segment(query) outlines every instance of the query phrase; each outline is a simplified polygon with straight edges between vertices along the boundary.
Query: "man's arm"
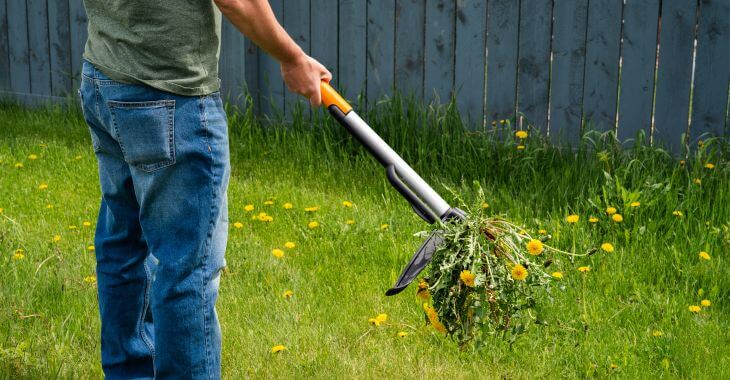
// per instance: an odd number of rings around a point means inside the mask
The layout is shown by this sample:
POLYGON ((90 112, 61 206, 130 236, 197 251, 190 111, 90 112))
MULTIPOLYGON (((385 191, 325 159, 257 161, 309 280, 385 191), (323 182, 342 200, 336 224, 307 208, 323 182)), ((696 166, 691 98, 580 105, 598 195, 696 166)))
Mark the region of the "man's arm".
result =
POLYGON ((332 77, 330 72, 317 61, 309 56, 299 47, 278 22, 267 0, 213 0, 221 12, 239 31, 280 62, 282 76, 287 87, 290 91, 307 97, 314 108, 321 104, 320 84, 322 80, 329 81, 332 77))

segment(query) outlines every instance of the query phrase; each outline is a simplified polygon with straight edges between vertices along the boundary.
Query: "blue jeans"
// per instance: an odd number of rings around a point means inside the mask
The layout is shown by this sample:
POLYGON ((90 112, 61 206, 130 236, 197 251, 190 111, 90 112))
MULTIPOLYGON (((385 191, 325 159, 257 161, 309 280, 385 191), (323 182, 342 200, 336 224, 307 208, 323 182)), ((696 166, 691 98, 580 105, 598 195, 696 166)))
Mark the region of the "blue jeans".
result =
POLYGON ((90 63, 84 62, 80 93, 84 117, 89 127, 97 161, 102 195, 95 237, 96 268, 101 329, 101 347, 102 367, 107 378, 173 378, 220 379, 221 333, 215 308, 227 237, 228 224, 226 191, 230 173, 227 122, 219 93, 190 97, 172 94, 144 86, 119 83, 105 76, 90 63))

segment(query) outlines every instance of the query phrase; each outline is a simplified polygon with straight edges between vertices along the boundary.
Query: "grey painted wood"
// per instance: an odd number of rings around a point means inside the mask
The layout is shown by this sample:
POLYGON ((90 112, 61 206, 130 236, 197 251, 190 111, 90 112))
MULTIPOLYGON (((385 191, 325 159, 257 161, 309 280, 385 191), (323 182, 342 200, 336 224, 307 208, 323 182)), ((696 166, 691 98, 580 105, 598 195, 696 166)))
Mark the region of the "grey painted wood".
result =
POLYGON ((518 73, 518 109, 533 125, 544 133, 547 131, 550 75, 550 62, 552 15, 552 0, 521 1, 518 73))
POLYGON ((245 38, 245 45, 244 72, 246 93, 250 95, 252 103, 249 105, 253 107, 253 111, 256 115, 260 113, 259 80, 259 50, 257 46, 247 38, 245 38))
POLYGON ((656 99, 654 117, 654 128, 652 136, 653 143, 667 148, 674 153, 680 152, 683 143, 680 136, 688 129, 688 120, 690 89, 692 73, 692 60, 696 5, 695 1, 662 1, 662 7, 661 28, 659 40, 659 60, 656 89, 656 99))
POLYGON ((486 53, 486 2, 479 0, 458 0, 456 7, 456 32, 455 55, 455 83, 454 88, 456 95, 456 101, 460 114, 465 120, 469 128, 481 128, 483 123, 484 109, 484 96, 486 53))
POLYGON ((7 0, 0 0, 0 91, 10 89, 10 64, 9 57, 8 34, 8 27, 7 8, 6 6, 7 0))
POLYGON ((10 69, 10 87, 12 91, 22 94, 31 94, 30 75, 27 18, 26 2, 23 0, 7 0, 8 28, 9 55, 10 69))
POLYGON ((549 133, 553 141, 564 141, 574 144, 579 141, 582 125, 582 106, 585 53, 585 38, 587 18, 587 1, 555 0, 554 10, 553 41, 553 62, 552 69, 550 119, 549 133))
POLYGON ((343 95, 354 103, 359 95, 365 93, 366 85, 366 56, 367 52, 366 35, 367 2, 360 0, 340 0, 339 7, 339 45, 338 52, 339 56, 338 73, 339 80, 335 82, 343 95))
POLYGON ((48 14, 50 42, 51 93, 56 96, 64 96, 70 94, 72 90, 72 74, 70 46, 69 4, 68 0, 54 0, 48 2, 48 14))
POLYGON ((88 21, 83 4, 83 0, 69 0, 70 35, 72 77, 73 83, 74 91, 79 87, 81 75, 82 57, 88 33, 87 28, 88 21))
POLYGON ((433 0, 426 3, 425 51, 424 82, 424 96, 426 101, 438 101, 443 104, 449 102, 452 96, 454 80, 455 16, 455 0, 433 0))
MULTIPOLYGON (((284 14, 284 27, 297 44, 308 54, 310 53, 310 4, 309 0, 291 1, 286 3, 284 14)), ((308 101, 304 100, 302 97, 287 90, 285 93, 285 114, 290 118, 297 107, 308 114, 308 101)))
POLYGON ((591 128, 599 130, 614 130, 616 124, 619 72, 619 61, 621 38, 622 0, 591 0, 589 4, 586 46, 586 56, 585 79, 583 98, 583 118, 591 128))
POLYGON ((367 99, 371 104, 386 95, 392 95, 394 80, 395 29, 395 0, 368 0, 367 41, 367 99))
POLYGON ((488 4, 487 35, 487 70, 486 93, 486 105, 487 123, 512 118, 515 114, 517 76, 518 44, 520 1, 510 0, 491 0, 488 4))
POLYGON ((337 80, 338 68, 338 33, 337 29, 338 21, 338 4, 337 0, 311 0, 310 11, 311 20, 310 27, 310 49, 312 57, 316 59, 326 67, 333 75, 335 81, 337 80))
POLYGON ((728 82, 730 82, 730 2, 721 0, 701 0, 699 17, 697 49, 690 133, 693 140, 704 133, 719 136, 728 133, 725 129, 725 118, 727 114, 728 94, 728 82))
POLYGON ((627 0, 623 10, 624 20, 622 35, 623 40, 621 49, 622 55, 622 61, 619 97, 618 138, 624 140, 636 137, 639 130, 644 130, 647 140, 651 134, 655 76, 656 46, 658 29, 659 9, 659 0, 627 0))
POLYGON ((245 43, 244 38, 234 25, 224 18, 221 29, 221 47, 219 67, 219 76, 221 80, 221 95, 230 102, 238 106, 243 105, 243 100, 245 84, 245 43))
POLYGON ((49 45, 48 14, 48 9, 46 0, 27 0, 28 34, 29 55, 30 67, 31 92, 40 95, 51 95, 51 88, 50 52, 49 45))
POLYGON ((422 99, 423 95, 424 51, 424 44, 425 0, 396 0, 395 21, 396 30, 395 43, 395 86, 399 91, 408 96, 413 96, 417 99, 422 99))
MULTIPOLYGON (((267 54, 261 51, 259 55, 259 65, 260 73, 258 86, 260 90, 260 106, 263 114, 272 116, 276 114, 284 112, 284 83, 280 71, 280 67, 277 61, 267 54)), ((280 23, 284 21, 284 0, 271 0, 270 4, 280 23)))

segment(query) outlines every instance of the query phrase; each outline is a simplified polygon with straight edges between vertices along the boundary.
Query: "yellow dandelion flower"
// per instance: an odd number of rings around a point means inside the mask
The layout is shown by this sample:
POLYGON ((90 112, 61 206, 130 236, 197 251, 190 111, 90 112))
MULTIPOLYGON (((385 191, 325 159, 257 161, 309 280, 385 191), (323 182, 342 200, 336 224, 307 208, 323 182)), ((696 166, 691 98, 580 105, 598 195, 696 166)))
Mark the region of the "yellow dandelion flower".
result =
POLYGON ((664 335, 664 333, 662 331, 658 330, 653 330, 652 333, 653 336, 656 337, 660 337, 664 335))
POLYGON ((287 299, 291 298, 294 294, 295 293, 291 290, 286 290, 283 294, 283 298, 287 299))
POLYGON ((617 211, 618 210, 614 207, 609 207, 611 206, 607 207, 606 212, 608 215, 612 215, 616 213, 617 211))
POLYGON ((17 163, 14 165, 15 169, 20 169, 24 167, 25 166, 21 163, 17 163))
POLYGON ((606 242, 601 245, 601 249, 606 252, 609 253, 614 252, 614 246, 610 243, 606 242))
POLYGON ((524 139, 528 137, 528 135, 527 131, 521 130, 515 132, 515 135, 517 138, 524 139))
POLYGON ((14 253, 12 258, 14 259, 12 260, 21 260, 25 258, 25 255, 23 250, 21 249, 17 249, 14 253))
POLYGON ((43 190, 48 188, 48 185, 45 183, 41 183, 38 187, 39 190, 43 190))
POLYGON ((4 209, 2 208, 0 208, 0 215, 4 214, 4 209))
POLYGON ((87 221, 83 221, 82 224, 83 227, 89 227, 91 226, 91 222, 87 221))
POLYGON ((320 226, 319 222, 315 221, 310 221, 307 226, 310 229, 315 229, 319 227, 320 226))
POLYGON ((381 322, 380 322, 375 318, 369 318, 368 321, 368 323, 374 326, 380 326, 381 322))
POLYGON ((61 236, 59 235, 54 235, 52 239, 53 243, 58 242, 61 240, 61 236))
POLYGON ((54 207, 54 205, 52 204, 47 204, 46 207, 48 209, 53 209, 54 207))
POLYGON ((89 283, 95 283, 97 279, 96 280, 96 276, 88 276, 84 277, 84 282, 89 283))
POLYGON ((275 203, 271 200, 268 200, 264 202, 264 205, 272 205, 275 203))
POLYGON ((698 297, 702 297, 704 295, 704 291, 701 287, 697 292, 698 297))
POLYGON ((380 226, 380 230, 383 231, 389 229, 389 224, 381 224, 380 226))
POLYGON ((423 304, 424 311, 425 311, 431 325, 438 331, 442 333, 446 332, 445 326, 439 321, 438 316, 434 308, 428 305, 428 302, 423 304))
POLYGON ((318 206, 314 206, 310 207, 307 207, 303 210, 306 212, 314 212, 319 210, 321 208, 318 206))
POLYGON ((28 157, 29 160, 35 160, 39 157, 35 154, 30 154, 28 157))
POLYGON ((547 230, 543 229, 539 229, 538 232, 538 234, 545 235, 547 234, 547 230))
POLYGON ((695 183, 693 184, 701 185, 702 183, 701 179, 697 178, 695 178, 693 182, 695 183))
POLYGON ((526 279, 528 275, 528 272, 525 267, 520 264, 516 264, 512 269, 511 272, 512 278, 519 281, 522 281, 526 279))
POLYGON ((407 336, 409 334, 406 332, 401 331, 397 333, 397 336, 401 338, 403 338, 407 336))
POLYGON ((676 210, 672 212, 672 216, 673 215, 680 218, 683 217, 683 212, 678 210, 676 210))
POLYGON ((91 245, 87 246, 87 251, 92 252, 96 251, 95 250, 95 246, 94 245, 91 245))
POLYGON ((642 204, 640 202, 636 201, 630 203, 630 207, 638 207, 642 204))
POLYGON ((704 166, 705 168, 710 169, 710 170, 715 168, 715 165, 711 163, 706 163, 704 166))
POLYGON ((563 277, 563 273, 558 271, 551 273, 551 276, 556 279, 562 279, 563 277))
POLYGON ((284 255, 284 251, 280 249, 276 248, 271 251, 272 255, 277 258, 282 258, 284 255))
POLYGON ((712 302, 706 299, 703 299, 701 302, 701 306, 704 307, 710 307, 712 303, 710 303, 712 302))
POLYGON ((69 224, 68 229, 73 230, 79 229, 78 228, 78 226, 74 225, 70 225, 69 224))
POLYGON ((623 218, 621 214, 615 214, 611 216, 613 221, 618 223, 623 221, 623 218))
POLYGON ((81 160, 83 157, 80 155, 78 155, 73 158, 76 160, 81 160))
POLYGON ((711 258, 711 257, 707 252, 703 251, 702 251, 700 252, 699 253, 699 258, 703 260, 710 260, 711 258))
POLYGON ((285 242, 284 247, 288 249, 292 249, 296 247, 296 244, 293 242, 285 242))
POLYGON ((353 225, 355 224, 355 220, 353 219, 349 219, 344 222, 348 225, 353 225))
POLYGON ((388 315, 384 313, 381 313, 377 315, 375 319, 381 324, 386 322, 388 317, 388 315))
POLYGON ((575 214, 571 214, 566 217, 566 222, 570 224, 574 224, 578 222, 580 217, 579 216, 575 214))
POLYGON ((346 200, 342 202, 342 204, 344 207, 348 207, 348 208, 353 206, 352 202, 346 200))
POLYGON ((261 220, 264 222, 273 222, 273 220, 274 220, 272 216, 267 215, 266 217, 261 220))
POLYGON ((594 224, 598 222, 599 220, 598 218, 591 216, 590 218, 589 216, 588 222, 594 224))
POLYGON ((416 295, 420 298, 426 300, 430 297, 430 293, 428 284, 424 280, 420 280, 417 291, 416 295))
POLYGON ((610 364, 610 369, 614 370, 618 368, 618 365, 617 365, 613 363, 610 364))
POLYGON ((286 350, 286 347, 282 345, 276 345, 271 348, 271 353, 274 354, 282 352, 286 350))
POLYGON ((539 240, 535 239, 531 239, 527 244, 527 251, 532 255, 539 255, 543 252, 544 248, 543 243, 539 240))
POLYGON ((490 207, 490 206, 487 202, 483 202, 481 206, 483 208, 481 209, 486 209, 490 207))
POLYGON ((518 150, 525 150, 526 146, 525 148, 525 145, 517 145, 516 148, 518 150))
POLYGON ((679 166, 683 168, 684 166, 685 168, 686 162, 685 160, 684 160, 680 160, 679 162, 679 166))
POLYGON ((292 209, 294 207, 292 203, 286 202, 288 203, 284 203, 283 206, 284 209, 292 209))
POLYGON ((463 270, 460 274, 460 279, 466 286, 473 287, 475 286, 475 276, 471 271, 467 270, 463 270))
POLYGON ((243 223, 236 221, 238 222, 233 223, 233 227, 237 229, 243 228, 243 223))
POLYGON ((697 305, 690 305, 688 308, 689 311, 695 313, 699 313, 701 311, 701 307, 697 305))
POLYGON ((248 204, 244 206, 244 210, 247 212, 253 211, 255 208, 256 207, 252 204, 248 204))
POLYGON ((591 267, 589 266, 580 266, 577 270, 583 273, 586 273, 590 271, 591 269, 591 267))

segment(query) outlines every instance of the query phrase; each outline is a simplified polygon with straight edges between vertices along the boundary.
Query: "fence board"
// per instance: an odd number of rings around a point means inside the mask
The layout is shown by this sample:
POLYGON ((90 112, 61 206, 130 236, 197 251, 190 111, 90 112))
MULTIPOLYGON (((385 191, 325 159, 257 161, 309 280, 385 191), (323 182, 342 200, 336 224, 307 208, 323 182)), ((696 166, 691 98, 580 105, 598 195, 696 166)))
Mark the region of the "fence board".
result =
POLYGON ((536 128, 547 133, 550 73, 551 29, 552 23, 552 0, 521 1, 518 75, 518 109, 536 128))
POLYGON ((261 113, 260 105, 259 72, 259 50, 257 46, 247 38, 244 38, 245 43, 244 44, 245 51, 244 66, 245 88, 247 93, 251 98, 252 103, 249 105, 254 113, 257 114, 261 113))
POLYGON ((339 80, 337 84, 346 98, 356 102, 358 95, 365 93, 366 85, 366 60, 367 48, 366 43, 367 3, 361 0, 341 0, 339 6, 339 45, 338 49, 339 59, 338 69, 339 73, 339 80))
MULTIPOLYGON (((263 114, 271 116, 284 112, 284 83, 281 76, 279 63, 273 58, 267 54, 261 51, 259 55, 259 66, 260 72, 258 85, 260 97, 260 106, 263 114)), ((280 23, 283 21, 284 11, 284 0, 270 0, 271 7, 280 23)))
POLYGON ((368 37, 367 56, 367 100, 372 103, 376 101, 385 95, 389 95, 393 91, 395 48, 395 0, 368 0, 368 18, 367 33, 368 37))
MULTIPOLYGON (((310 4, 309 0, 300 0, 292 2, 287 2, 284 14, 284 27, 297 44, 308 54, 310 53, 310 19, 309 15, 310 9, 310 4)), ((287 90, 285 93, 285 114, 290 118, 297 107, 304 111, 308 114, 308 102, 298 95, 287 90)))
POLYGON ((512 118, 515 114, 517 78, 517 68, 519 21, 520 1, 510 0, 490 0, 488 6, 487 35, 487 69, 486 92, 486 105, 487 123, 494 121, 512 118))
POLYGON ((418 99, 423 99, 424 50, 424 41, 425 5, 424 0, 396 0, 395 21, 396 28, 395 47, 395 87, 405 95, 411 95, 418 99))
POLYGON ((679 152, 683 143, 680 138, 681 134, 685 133, 688 127, 688 112, 692 71, 692 61, 695 20, 696 2, 682 1, 663 1, 659 42, 659 61, 656 90, 655 121, 652 139, 654 143, 658 143, 675 153, 679 152))
POLYGON ((311 5, 310 9, 311 21, 310 28, 311 32, 310 41, 310 49, 312 56, 325 66, 333 75, 333 79, 336 83, 338 79, 338 34, 335 28, 338 23, 338 4, 337 0, 311 0, 311 5))
POLYGON ((424 86, 424 96, 427 101, 447 102, 451 99, 454 80, 454 65, 455 21, 454 14, 455 0, 436 0, 427 2, 426 7, 425 49, 424 86))
POLYGON ((619 124, 617 135, 620 140, 634 138, 640 130, 644 130, 647 138, 651 135, 652 116, 655 80, 655 72, 657 33, 659 13, 659 0, 627 0, 623 10, 624 24, 622 34, 623 43, 621 48, 622 54, 621 78, 619 96, 619 124))
POLYGON ((69 0, 70 33, 71 61, 73 86, 74 90, 78 88, 80 84, 81 73, 82 57, 88 33, 87 30, 87 23, 88 21, 83 4, 83 0, 69 0))
POLYGON ((8 0, 7 4, 8 24, 9 57, 10 67, 10 87, 12 91, 22 94, 31 94, 29 55, 27 25, 27 19, 26 2, 23 0, 8 0))
POLYGON ((553 59, 551 89, 550 123, 549 132, 553 141, 563 140, 573 143, 579 140, 582 126, 582 103, 585 55, 585 44, 587 16, 587 1, 555 0, 554 10, 553 43, 553 59))
POLYGON ((585 79, 583 99, 583 117, 592 128, 600 130, 614 130, 615 126, 617 109, 621 28, 622 0, 593 0, 589 2, 586 47, 586 56, 585 79))
POLYGON ((64 96, 70 93, 72 89, 71 76, 70 32, 69 17, 69 5, 68 0, 55 0, 48 2, 48 20, 50 37, 50 59, 51 81, 51 93, 56 96, 64 96))
POLYGON ((221 80, 221 93, 223 97, 228 99, 231 103, 239 106, 243 104, 242 97, 244 93, 245 67, 245 43, 244 38, 234 25, 224 18, 221 28, 221 47, 219 67, 219 76, 221 80))
POLYGON ((51 89, 50 55, 49 46, 48 12, 47 2, 44 0, 27 0, 28 34, 31 89, 31 93, 42 95, 51 95, 51 89))
POLYGON ((9 57, 8 34, 7 8, 6 6, 7 0, 0 0, 0 91, 10 89, 10 64, 9 57))
POLYGON ((455 75, 455 83, 454 88, 456 95, 456 103, 460 113, 470 127, 476 126, 480 128, 483 124, 484 108, 485 75, 486 53, 486 3, 479 0, 458 0, 456 7, 455 75))
POLYGON ((726 133, 724 120, 727 113, 728 91, 728 84, 730 77, 730 5, 727 1, 709 0, 701 0, 700 5, 696 62, 690 135, 694 138, 708 132, 715 136, 720 136, 726 133))

